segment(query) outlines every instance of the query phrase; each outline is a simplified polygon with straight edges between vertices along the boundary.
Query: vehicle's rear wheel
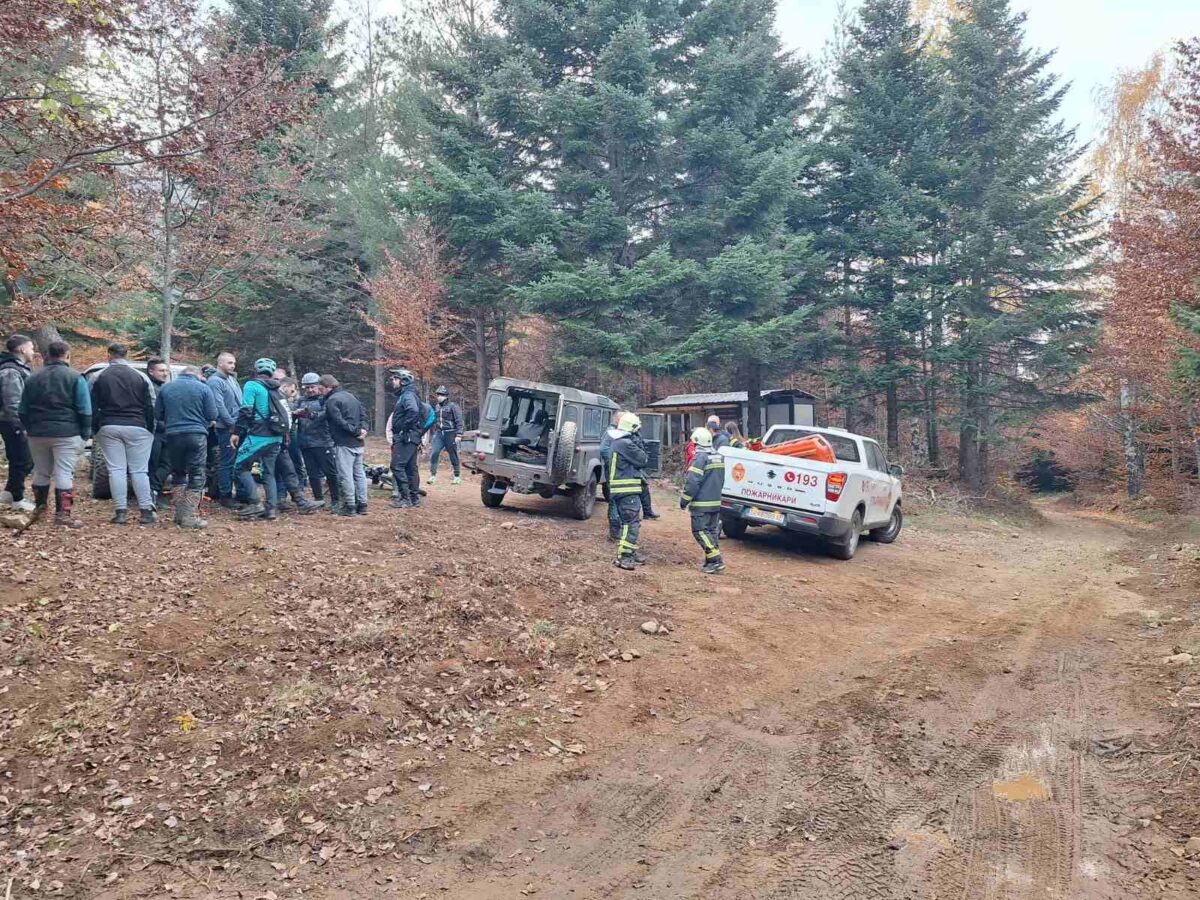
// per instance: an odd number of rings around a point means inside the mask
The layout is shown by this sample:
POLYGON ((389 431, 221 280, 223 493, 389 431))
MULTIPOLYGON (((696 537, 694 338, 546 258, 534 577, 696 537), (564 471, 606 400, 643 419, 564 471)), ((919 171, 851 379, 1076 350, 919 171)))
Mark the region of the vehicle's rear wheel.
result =
POLYGON ((577 441, 578 424, 574 422, 566 422, 561 426, 551 462, 550 473, 552 481, 556 484, 561 484, 567 481, 573 465, 577 441))
POLYGON ((733 539, 741 539, 745 535, 748 528, 747 522, 742 518, 733 516, 727 517, 723 515, 721 522, 723 531, 726 536, 733 539))
POLYGON ((481 477, 481 498, 484 505, 489 508, 497 508, 501 506, 504 498, 504 493, 493 493, 492 489, 495 485, 495 477, 486 474, 481 477))
POLYGON ((575 518, 581 520, 591 519, 596 503, 597 478, 593 473, 586 484, 575 486, 572 492, 572 511, 575 518))
POLYGON ((875 542, 889 544, 897 539, 902 529, 903 519, 900 505, 896 504, 887 526, 880 528, 872 529, 869 533, 870 539, 875 542))
POLYGON ((842 560, 849 560, 853 558, 857 550, 861 536, 863 521, 863 514, 861 509, 856 509, 853 515, 850 529, 843 541, 829 544, 828 549, 831 556, 842 560))
POLYGON ((91 457, 91 490, 93 499, 100 500, 108 500, 112 499, 108 468, 106 460, 99 446, 97 441, 93 441, 93 445, 91 457))

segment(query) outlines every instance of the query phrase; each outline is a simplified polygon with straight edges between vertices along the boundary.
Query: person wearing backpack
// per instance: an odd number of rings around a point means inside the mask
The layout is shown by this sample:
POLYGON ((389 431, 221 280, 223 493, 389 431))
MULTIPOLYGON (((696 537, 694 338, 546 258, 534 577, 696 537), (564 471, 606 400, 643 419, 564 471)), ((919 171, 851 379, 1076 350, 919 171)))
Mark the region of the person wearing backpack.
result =
POLYGON ((275 467, 284 437, 290 426, 289 416, 279 390, 280 384, 273 377, 277 367, 273 359, 260 357, 255 363, 255 377, 244 384, 242 393, 243 399, 231 443, 236 450, 235 471, 239 486, 252 500, 251 504, 239 512, 239 517, 246 520, 260 518, 275 520, 278 516, 278 495, 275 467), (265 506, 259 499, 252 473, 254 462, 259 462, 266 501, 265 506))
POLYGON ((417 508, 421 506, 417 457, 421 440, 433 418, 432 409, 417 396, 414 375, 406 369, 392 369, 390 373, 390 386, 396 393, 396 404, 391 417, 391 465, 396 493, 391 505, 396 508, 417 508))

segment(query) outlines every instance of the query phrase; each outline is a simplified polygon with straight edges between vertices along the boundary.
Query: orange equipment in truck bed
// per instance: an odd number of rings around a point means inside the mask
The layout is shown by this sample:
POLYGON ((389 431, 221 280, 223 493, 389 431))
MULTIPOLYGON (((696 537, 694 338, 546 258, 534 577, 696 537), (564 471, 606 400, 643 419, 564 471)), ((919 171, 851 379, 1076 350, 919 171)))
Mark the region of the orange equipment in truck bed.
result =
POLYGON ((820 435, 815 434, 807 437, 797 439, 771 446, 762 446, 762 452, 772 454, 819 461, 832 464, 836 462, 835 452, 829 441, 820 435))

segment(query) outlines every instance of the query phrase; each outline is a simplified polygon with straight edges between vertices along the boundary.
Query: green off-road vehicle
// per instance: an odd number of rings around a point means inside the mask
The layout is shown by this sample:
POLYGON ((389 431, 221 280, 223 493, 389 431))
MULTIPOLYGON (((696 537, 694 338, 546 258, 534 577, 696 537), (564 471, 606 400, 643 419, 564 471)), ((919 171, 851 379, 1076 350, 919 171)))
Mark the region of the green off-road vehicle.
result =
POLYGON ((490 383, 477 430, 464 433, 459 453, 465 466, 481 476, 481 501, 489 508, 499 507, 508 491, 551 498, 557 495, 569 496, 575 518, 590 519, 596 502, 597 490, 605 479, 599 446, 617 404, 608 397, 572 388, 499 377, 490 383))

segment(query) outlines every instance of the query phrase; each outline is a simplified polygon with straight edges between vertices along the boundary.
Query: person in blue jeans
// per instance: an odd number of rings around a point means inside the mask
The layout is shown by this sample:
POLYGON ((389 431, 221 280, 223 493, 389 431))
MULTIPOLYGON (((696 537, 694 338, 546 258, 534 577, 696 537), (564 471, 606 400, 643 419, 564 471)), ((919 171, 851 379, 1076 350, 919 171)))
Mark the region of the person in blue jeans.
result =
POLYGON ((265 505, 256 499, 238 514, 243 519, 263 518, 274 521, 278 516, 278 498, 275 467, 287 426, 286 420, 275 423, 272 415, 274 408, 283 402, 279 394, 279 383, 273 377, 277 367, 273 359, 261 358, 255 362, 255 377, 246 383, 242 392, 243 398, 231 444, 237 452, 235 470, 240 490, 252 498, 257 498, 258 492, 252 474, 252 467, 257 462, 260 466, 262 483, 266 497, 265 505))
POLYGON ((224 352, 217 357, 215 374, 210 376, 207 383, 214 394, 217 403, 218 417, 214 431, 218 446, 219 460, 217 472, 219 503, 223 508, 237 508, 240 503, 250 504, 255 493, 245 494, 233 475, 238 452, 231 442, 237 423, 238 415, 243 402, 242 391, 236 378, 236 359, 232 353, 224 352), (235 486, 237 490, 237 500, 234 496, 235 486))

